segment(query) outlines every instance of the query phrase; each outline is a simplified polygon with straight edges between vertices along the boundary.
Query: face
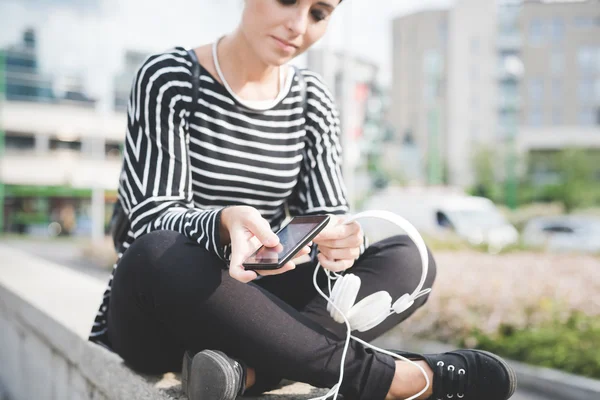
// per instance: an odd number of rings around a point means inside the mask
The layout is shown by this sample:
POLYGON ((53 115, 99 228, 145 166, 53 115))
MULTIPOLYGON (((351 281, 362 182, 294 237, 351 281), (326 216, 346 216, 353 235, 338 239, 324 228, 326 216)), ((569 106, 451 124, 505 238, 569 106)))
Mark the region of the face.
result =
POLYGON ((325 34, 331 15, 341 0, 246 0, 240 28, 245 38, 258 56, 268 65, 281 65, 304 52, 309 48, 325 34))

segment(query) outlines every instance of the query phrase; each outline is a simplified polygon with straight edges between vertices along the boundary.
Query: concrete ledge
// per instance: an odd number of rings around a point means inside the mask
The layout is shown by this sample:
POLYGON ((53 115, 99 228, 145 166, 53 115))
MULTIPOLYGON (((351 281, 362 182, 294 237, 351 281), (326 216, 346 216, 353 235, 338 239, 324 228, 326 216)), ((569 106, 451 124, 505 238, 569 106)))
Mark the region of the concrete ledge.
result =
MULTIPOLYGON (((537 367, 531 366, 520 362, 510 361, 511 366, 516 370, 518 381, 518 387, 539 395, 543 398, 567 400, 596 400, 600 399, 600 380, 596 380, 567 373, 553 369, 537 367)), ((454 350, 452 346, 437 342, 412 340, 402 340, 397 336, 393 337, 387 336, 377 341, 384 346, 391 346, 421 353, 436 353, 454 350)))
MULTIPOLYGON (((0 400, 46 400, 75 400, 137 399, 164 400, 185 399, 182 393, 179 378, 175 373, 162 376, 142 376, 127 368, 117 355, 87 341, 87 336, 104 289, 105 282, 4 246, 0 245, 0 324, 2 331, 0 338, 0 400)), ((261 397, 263 399, 306 399, 324 394, 326 390, 318 390, 307 385, 286 382, 284 387, 261 397)))

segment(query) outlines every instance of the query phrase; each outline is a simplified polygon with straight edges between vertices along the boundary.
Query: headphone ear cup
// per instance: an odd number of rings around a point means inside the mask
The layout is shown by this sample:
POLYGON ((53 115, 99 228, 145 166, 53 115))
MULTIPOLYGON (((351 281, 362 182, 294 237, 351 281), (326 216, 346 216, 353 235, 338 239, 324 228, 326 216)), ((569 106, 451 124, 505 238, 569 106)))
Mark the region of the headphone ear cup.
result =
POLYGON ((392 299, 388 292, 384 291, 380 291, 368 296, 352 307, 348 314, 346 314, 352 329, 364 332, 371 329, 376 326, 388 317, 390 314, 392 299))
POLYGON ((414 299, 411 298, 409 294, 405 294, 402 296, 395 302, 394 303, 392 307, 393 308, 395 313, 399 314, 405 311, 409 308, 414 304, 414 299))
POLYGON ((333 319, 339 323, 344 323, 344 319, 341 313, 347 315, 356 300, 361 284, 361 281, 359 277, 353 274, 347 274, 337 280, 332 291, 330 298, 331 300, 341 312, 337 311, 329 302, 327 305, 327 309, 333 319))

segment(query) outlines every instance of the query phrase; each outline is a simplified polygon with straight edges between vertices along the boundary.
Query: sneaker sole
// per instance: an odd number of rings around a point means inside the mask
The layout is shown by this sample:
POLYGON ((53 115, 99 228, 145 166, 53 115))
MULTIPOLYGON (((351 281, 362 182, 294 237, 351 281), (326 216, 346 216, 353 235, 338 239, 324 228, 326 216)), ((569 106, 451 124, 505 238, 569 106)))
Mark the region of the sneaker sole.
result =
POLYGON ((517 378, 516 373, 514 370, 505 360, 494 354, 486 351, 480 350, 470 350, 472 351, 480 353, 485 355, 493 359, 501 364, 507 373, 510 383, 509 391, 507 399, 513 396, 516 390, 517 384, 517 378))
POLYGON ((189 363, 189 357, 184 356, 182 372, 182 387, 189 400, 234 400, 236 396, 235 372, 231 370, 230 362, 220 354, 210 350, 205 350, 196 354, 189 363))

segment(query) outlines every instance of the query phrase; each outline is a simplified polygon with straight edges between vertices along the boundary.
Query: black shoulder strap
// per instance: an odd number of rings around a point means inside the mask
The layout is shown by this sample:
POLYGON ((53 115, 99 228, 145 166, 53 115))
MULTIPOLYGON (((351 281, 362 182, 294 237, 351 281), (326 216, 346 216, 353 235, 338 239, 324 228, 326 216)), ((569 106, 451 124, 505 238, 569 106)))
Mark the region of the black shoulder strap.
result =
MULTIPOLYGON (((190 112, 190 116, 191 116, 198 103, 199 90, 200 76, 200 65, 196 54, 194 49, 189 49, 188 52, 192 61, 192 76, 191 80, 192 88, 192 100, 190 112)), ((188 118, 187 127, 189 130, 189 122, 190 118, 188 118)))

